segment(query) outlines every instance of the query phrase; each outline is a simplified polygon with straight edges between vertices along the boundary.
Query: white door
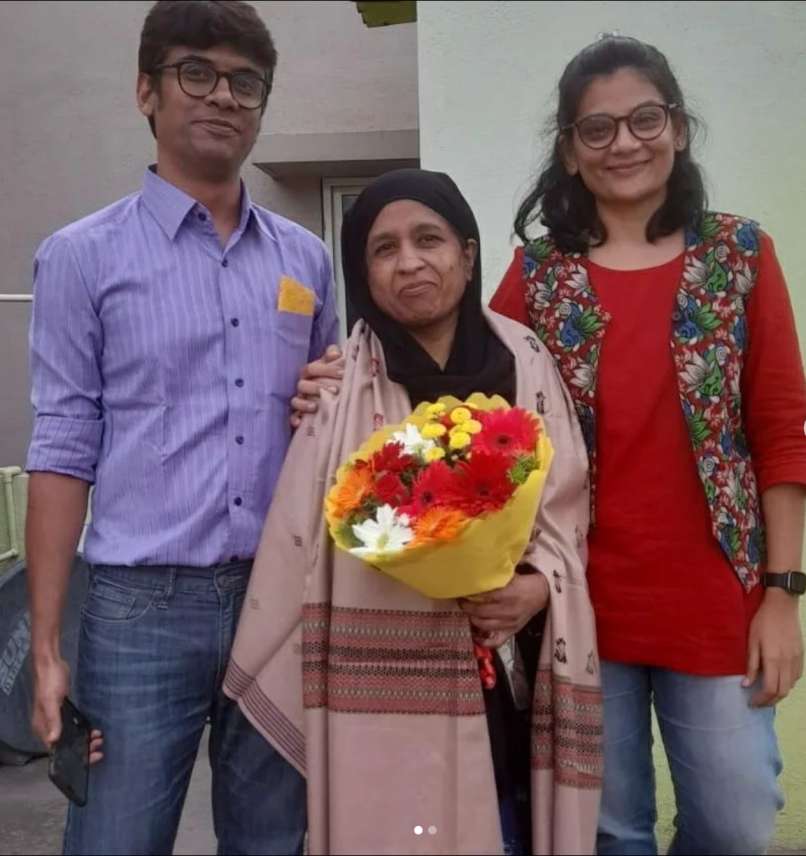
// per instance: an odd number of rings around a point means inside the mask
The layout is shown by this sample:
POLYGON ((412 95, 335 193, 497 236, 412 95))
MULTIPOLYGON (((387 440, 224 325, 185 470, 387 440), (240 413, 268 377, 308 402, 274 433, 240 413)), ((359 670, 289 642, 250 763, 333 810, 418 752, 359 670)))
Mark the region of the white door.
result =
POLYGON ((323 179, 324 239, 331 253, 333 261, 337 295, 337 304, 340 326, 340 337, 343 342, 349 333, 348 322, 352 320, 347 303, 342 268, 340 235, 341 236, 342 219, 360 193, 372 180, 371 178, 338 178, 334 179, 323 179))

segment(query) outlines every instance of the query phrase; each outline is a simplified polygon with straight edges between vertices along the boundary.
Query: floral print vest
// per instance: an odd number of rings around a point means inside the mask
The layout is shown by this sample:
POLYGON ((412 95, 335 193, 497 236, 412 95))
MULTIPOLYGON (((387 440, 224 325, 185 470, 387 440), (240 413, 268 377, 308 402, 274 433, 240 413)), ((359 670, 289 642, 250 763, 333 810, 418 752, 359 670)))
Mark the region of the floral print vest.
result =
MULTIPOLYGON (((764 534, 757 487, 742 420, 741 372, 748 341, 746 305, 756 281, 758 266, 758 224, 727 214, 707 213, 699 232, 687 231, 683 278, 671 311, 671 348, 677 372, 680 399, 700 477, 711 513, 713 533, 747 591, 758 583, 764 551, 764 534)), ((609 317, 590 286, 584 255, 562 253, 548 237, 541 237, 524 248, 524 272, 528 313, 537 334, 552 353, 575 402, 590 457, 592 503, 595 499, 596 473, 596 396, 598 360, 609 317)))

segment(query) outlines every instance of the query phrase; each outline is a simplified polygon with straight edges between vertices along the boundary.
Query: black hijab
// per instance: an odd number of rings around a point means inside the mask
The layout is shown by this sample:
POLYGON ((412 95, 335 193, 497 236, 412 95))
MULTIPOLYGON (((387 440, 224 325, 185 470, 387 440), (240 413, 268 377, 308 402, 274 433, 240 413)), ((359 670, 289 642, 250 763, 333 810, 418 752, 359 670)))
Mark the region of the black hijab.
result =
POLYGON ((357 316, 365 320, 381 342, 390 379, 403 385, 408 391, 413 407, 425 400, 433 400, 442 395, 454 395, 462 400, 474 392, 500 395, 513 405, 515 385, 514 359, 511 353, 490 330, 482 311, 480 246, 472 273, 462 298, 455 337, 444 371, 402 325, 381 311, 372 299, 367 279, 366 248, 370 230, 379 213, 387 204, 399 200, 413 200, 428 207, 443 217, 459 235, 463 244, 471 238, 480 243, 479 231, 473 212, 452 179, 446 174, 417 169, 401 169, 384 174, 363 190, 344 218, 341 237, 343 271, 348 297, 357 316))

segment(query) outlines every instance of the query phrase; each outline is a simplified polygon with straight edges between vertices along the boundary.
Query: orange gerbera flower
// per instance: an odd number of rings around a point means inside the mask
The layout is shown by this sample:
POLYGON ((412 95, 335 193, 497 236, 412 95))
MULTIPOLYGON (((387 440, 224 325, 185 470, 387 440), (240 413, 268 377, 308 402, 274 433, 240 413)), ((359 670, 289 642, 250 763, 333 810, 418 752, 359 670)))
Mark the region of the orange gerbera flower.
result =
POLYGON ((371 468, 366 461, 357 461, 352 468, 347 471, 330 492, 327 499, 330 513, 339 518, 345 517, 352 511, 361 506, 362 502, 373 492, 373 477, 371 468))
POLYGON ((432 507, 426 511, 414 521, 413 526, 415 536, 408 547, 414 547, 439 541, 448 541, 454 539, 464 526, 468 518, 463 512, 456 509, 441 507, 432 507))

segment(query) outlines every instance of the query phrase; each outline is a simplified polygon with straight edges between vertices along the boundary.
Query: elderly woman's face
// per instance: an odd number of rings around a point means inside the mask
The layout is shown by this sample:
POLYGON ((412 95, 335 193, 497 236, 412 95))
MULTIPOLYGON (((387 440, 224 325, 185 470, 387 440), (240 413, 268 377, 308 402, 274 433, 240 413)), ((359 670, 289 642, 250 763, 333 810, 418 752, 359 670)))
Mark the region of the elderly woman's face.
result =
POLYGON ((458 315, 459 305, 472 272, 477 250, 476 242, 470 239, 465 247, 448 222, 429 207, 412 200, 398 200, 385 206, 375 220, 368 236, 366 251, 369 290, 373 300, 384 313, 408 328, 421 329, 442 323, 451 317, 458 315))

